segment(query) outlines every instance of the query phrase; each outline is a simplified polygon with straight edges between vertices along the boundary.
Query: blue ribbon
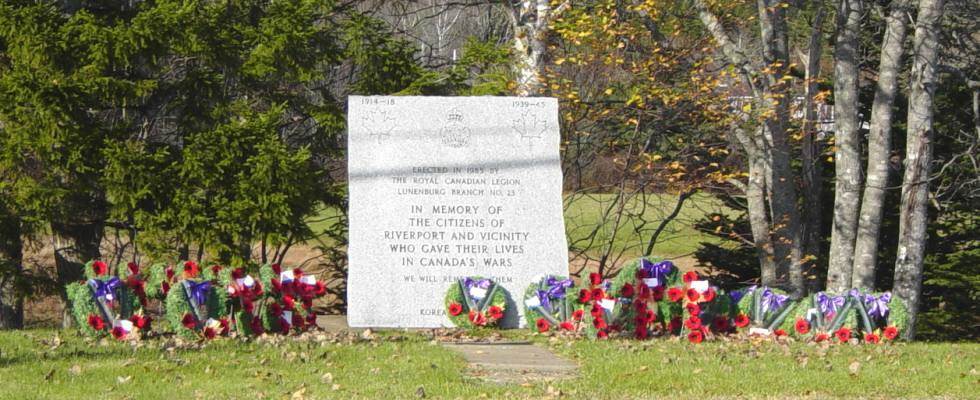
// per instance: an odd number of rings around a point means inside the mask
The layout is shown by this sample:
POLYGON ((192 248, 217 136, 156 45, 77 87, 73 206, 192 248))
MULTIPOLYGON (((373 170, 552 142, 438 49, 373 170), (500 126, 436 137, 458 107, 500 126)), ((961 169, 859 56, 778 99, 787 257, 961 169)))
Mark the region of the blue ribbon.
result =
POLYGON ((782 295, 774 293, 770 288, 766 288, 762 295, 763 307, 766 312, 772 312, 781 309, 785 303, 788 299, 788 295, 782 295))
POLYGON ((887 292, 877 297, 870 294, 864 296, 864 301, 867 307, 868 315, 875 318, 886 318, 890 310, 888 305, 891 299, 891 292, 887 292))
POLYGON ((94 295, 97 299, 102 298, 110 301, 115 299, 115 295, 118 289, 121 287, 122 283, 117 277, 112 277, 106 280, 92 279, 89 280, 89 284, 94 288, 94 295))
POLYGON ((205 303, 209 292, 211 287, 211 281, 203 281, 199 282, 189 281, 190 294, 195 301, 198 306, 199 306, 205 303))

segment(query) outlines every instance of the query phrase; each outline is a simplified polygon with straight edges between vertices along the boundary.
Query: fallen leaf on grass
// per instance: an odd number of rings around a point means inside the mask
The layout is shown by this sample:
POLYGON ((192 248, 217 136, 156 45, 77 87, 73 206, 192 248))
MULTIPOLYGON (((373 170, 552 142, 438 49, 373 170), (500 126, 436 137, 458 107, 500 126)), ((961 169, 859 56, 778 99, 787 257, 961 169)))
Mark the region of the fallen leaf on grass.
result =
POLYGON ((856 376, 860 371, 861 366, 860 362, 856 361, 853 361, 849 366, 849 371, 852 376, 856 376))
POLYGON ((121 384, 124 384, 128 382, 132 379, 132 378, 131 374, 130 376, 124 376, 126 377, 121 376, 117 376, 117 382, 121 384))
POLYGON ((327 384, 325 383, 330 383, 333 381, 333 377, 332 373, 329 372, 324 374, 321 377, 321 382, 327 384))
POLYGON ((74 365, 68 369, 68 372, 72 375, 77 376, 81 374, 82 370, 80 366, 76 364, 74 365))

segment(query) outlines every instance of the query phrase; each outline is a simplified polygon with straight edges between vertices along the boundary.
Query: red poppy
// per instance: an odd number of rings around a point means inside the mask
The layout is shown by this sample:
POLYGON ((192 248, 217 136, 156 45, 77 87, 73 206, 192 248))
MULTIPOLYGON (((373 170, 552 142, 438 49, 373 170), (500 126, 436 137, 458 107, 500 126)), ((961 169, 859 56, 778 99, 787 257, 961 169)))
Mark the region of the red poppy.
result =
POLYGON ((168 265, 165 269, 165 273, 168 281, 172 281, 174 277, 175 273, 173 267, 168 265))
POLYGON ((687 289, 686 294, 688 301, 693 302, 697 301, 700 297, 700 295, 698 291, 694 289, 687 289))
POLYGON ((688 283, 688 284, 693 281, 698 280, 698 274, 694 271, 687 271, 683 276, 683 282, 688 283))
POLYGON ((112 336, 116 339, 123 339, 126 335, 126 334, 125 330, 121 327, 117 326, 112 328, 110 332, 112 336))
POLYGON ((899 332, 898 328, 894 326, 887 326, 883 331, 883 337, 887 340, 893 340, 898 337, 899 332))
POLYGON ((468 316, 470 321, 474 324, 478 326, 482 326, 486 324, 486 319, 485 315, 481 312, 476 312, 471 310, 468 316))
POLYGON ((815 339, 814 337, 815 342, 819 343, 825 341, 829 339, 829 335, 821 332, 816 334, 815 339))
POLYGON ((652 310, 646 310, 645 315, 647 321, 652 323, 656 321, 657 317, 656 313, 652 310))
POLYGON ((633 303, 633 306, 637 313, 643 313, 647 310, 647 306, 646 302, 641 301, 637 301, 633 303))
POLYGON ((692 343, 698 344, 702 342, 704 338, 703 333, 699 330, 694 330, 688 334, 688 340, 692 343))
POLYGON ((304 298, 302 301, 302 307, 306 310, 310 310, 312 307, 313 303, 311 298, 304 298))
POLYGON ((674 287, 668 289, 667 294, 669 299, 674 302, 678 302, 682 300, 684 295, 682 290, 678 288, 674 287))
POLYGON ((295 302, 293 298, 289 295, 285 295, 282 299, 284 308, 286 310, 293 310, 295 306, 295 302))
POLYGON ((133 315, 130 320, 136 328, 143 330, 149 328, 150 318, 145 316, 137 315, 133 315))
POLYGON ((600 284, 602 280, 601 276, 597 273, 590 273, 589 276, 590 281, 591 285, 595 286, 600 284))
POLYGON ((591 296, 593 300, 597 301, 602 299, 605 298, 605 292, 600 288, 596 288, 592 290, 591 296))
POLYGON ((713 329, 717 332, 723 332, 728 331, 730 327, 728 318, 721 316, 717 316, 712 320, 712 325, 713 329))
POLYGON ((603 318, 599 317, 600 318, 596 318, 593 320, 593 324, 596 329, 606 329, 608 326, 606 322, 603 318))
POLYGON ((170 288, 170 286, 168 282, 164 281, 165 282, 161 282, 161 289, 164 295, 165 295, 169 292, 170 288))
POLYGON ((205 338, 209 340, 214 339, 217 335, 217 333, 214 328, 208 327, 203 330, 203 334, 205 338))
POLYGON ((326 293, 326 289, 325 285, 321 282, 318 281, 314 286, 315 290, 315 294, 318 296, 322 296, 326 293))
POLYGON ((597 333, 597 338, 601 339, 605 339, 608 338, 608 334, 607 332, 603 330, 599 330, 597 333))
POLYGON ((293 274, 295 279, 298 280, 304 275, 304 272, 299 268, 294 268, 293 270, 293 274))
POLYGON ((264 330, 262 324, 261 319, 254 316, 251 320, 250 324, 250 328, 253 333, 257 334, 261 334, 264 330))
POLYGON ((190 313, 185 313, 181 321, 182 325, 186 328, 192 330, 196 328, 197 321, 196 320, 194 316, 190 313))
POLYGON ((735 326, 739 328, 743 328, 749 325, 750 321, 747 315, 745 314, 739 314, 735 317, 734 322, 735 326))
POLYGON ((134 262, 130 262, 126 265, 130 273, 130 275, 135 275, 139 273, 140 271, 139 265, 134 262))
POLYGON ((233 268, 231 275, 232 279, 243 279, 245 274, 244 273, 244 269, 242 268, 235 268, 234 270, 233 268))
POLYGON ((223 267, 219 265, 215 264, 210 267, 212 272, 212 274, 217 275, 219 274, 223 267))
POLYGON ((634 336, 638 339, 643 340, 648 338, 649 334, 649 332, 644 323, 636 326, 634 332, 634 336))
POLYGON ((576 309, 572 314, 572 316, 573 320, 577 321, 581 321, 583 319, 584 315, 584 310, 580 309, 576 309))
POLYGON ((587 303, 591 301, 591 291, 587 289, 581 289, 578 297, 578 301, 581 303, 587 303))
POLYGON ((292 325, 300 329, 304 328, 304 320, 303 318, 300 314, 296 313, 292 315, 291 325, 292 325))
POLYGON ((316 326, 316 314, 312 313, 311 313, 307 315, 306 320, 306 324, 310 326, 316 326))
POLYGON ((682 325, 682 321, 681 317, 677 316, 676 316, 671 319, 671 320, 669 324, 669 330, 673 332, 679 331, 682 325))
POLYGON ((592 308, 590 312, 591 314, 594 318, 598 318, 602 317, 604 313, 602 308, 597 304, 593 304, 592 308))
POLYGON ((271 278, 270 282, 275 292, 277 293, 282 291, 282 285, 278 278, 271 278))
POLYGON ((503 311, 500 306, 492 306, 488 308, 488 313, 490 317, 491 318, 495 320, 501 319, 504 316, 503 311))
POLYGON ((620 292, 620 296, 623 297, 628 298, 632 298, 634 295, 634 288, 632 284, 628 283, 627 283, 621 288, 620 292))
POLYGON ((636 326, 642 326, 647 325, 648 321, 645 314, 639 314, 634 317, 634 322, 636 326))
POLYGON ((658 286, 652 290, 652 296, 655 301, 661 301, 664 297, 664 291, 663 287, 658 286))
POLYGON ((705 292, 701 294, 703 302, 709 302, 713 301, 716 296, 716 291, 712 288, 708 288, 705 292))
POLYGON ((271 303, 269 306, 270 312, 272 315, 277 317, 281 315, 282 315, 283 311, 281 306, 277 303, 271 303))
POLYGON ((99 260, 95 260, 92 265, 93 271, 96 276, 100 276, 108 274, 108 267, 106 263, 99 260))
POLYGON ((651 291, 649 287, 644 284, 640 284, 642 285, 638 285, 638 298, 644 300, 648 300, 651 296, 651 291))
POLYGON ((783 329, 777 329, 773 331, 773 334, 778 337, 786 336, 787 334, 787 332, 783 329))
POLYGON ((839 329, 834 333, 837 339, 841 342, 845 342, 849 341, 851 337, 851 332, 849 328, 844 327, 839 329))
POLYGON ((101 330, 105 329, 105 324, 104 320, 100 317, 91 313, 88 317, 88 325, 93 329, 97 331, 101 331, 101 330))
POLYGON ((457 303, 451 303, 448 308, 450 315, 454 316, 458 316, 462 311, 463 309, 461 304, 457 303))
POLYGON ((242 300, 243 309, 250 314, 254 312, 254 304, 252 300, 247 298, 246 298, 242 300))
POLYGON ((219 319, 219 324, 221 328, 221 332, 219 332, 223 335, 227 335, 229 333, 230 327, 229 322, 226 318, 223 318, 219 319))
POLYGON ((864 338, 864 341, 868 343, 877 344, 880 342, 880 336, 874 333, 867 333, 864 338))
POLYGON ((199 272, 198 265, 193 261, 188 261, 184 263, 184 267, 183 269, 185 277, 190 278, 196 278, 199 272))
POLYGON ((697 330, 701 328, 702 326, 702 322, 700 318, 696 316, 692 316, 686 320, 684 324, 687 329, 692 330, 697 330))
POLYGON ((795 324, 795 328, 796 332, 802 335, 809 333, 810 329, 810 325, 809 322, 804 319, 800 318, 799 320, 798 318, 795 324))
POLYGON ((546 320, 543 318, 541 318, 536 321, 536 325, 538 332, 542 332, 540 333, 547 332, 550 328, 550 323, 546 320))
POLYGON ((561 330, 568 331, 572 331, 575 329, 574 324, 568 321, 567 321, 560 323, 559 327, 561 330))
POLYGON ((697 316, 701 314, 701 310, 700 306, 696 303, 689 303, 685 306, 689 314, 693 316, 697 316))

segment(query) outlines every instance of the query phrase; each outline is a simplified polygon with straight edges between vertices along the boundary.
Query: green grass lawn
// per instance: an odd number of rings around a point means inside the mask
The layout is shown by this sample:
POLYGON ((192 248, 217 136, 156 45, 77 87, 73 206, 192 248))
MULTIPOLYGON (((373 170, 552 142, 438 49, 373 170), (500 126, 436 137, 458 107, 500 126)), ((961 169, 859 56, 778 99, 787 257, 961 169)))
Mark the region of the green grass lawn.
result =
MULTIPOLYGON (((571 340, 550 342, 538 336, 532 339, 581 365, 578 377, 556 382, 509 386, 487 383, 463 374, 464 363, 461 357, 417 334, 385 333, 380 340, 348 343, 286 341, 279 344, 219 340, 197 347, 172 348, 166 340, 149 340, 137 346, 112 342, 105 344, 91 343, 70 333, 48 330, 0 332, 0 399, 65 398, 104 399, 289 398, 300 391, 300 398, 413 398, 421 385, 429 398, 472 398, 485 395, 491 398, 540 398, 548 395, 550 385, 569 398, 708 397, 758 398, 813 397, 868 397, 872 398, 923 397, 975 398, 980 380, 975 368, 980 360, 980 344, 943 344, 919 343, 888 346, 834 346, 827 348, 797 344, 714 342, 696 346, 677 341, 659 340, 644 342, 571 340), (54 347, 54 336, 58 335, 62 343, 54 347)), ((508 331, 508 336, 527 337, 526 331, 508 331)))
MULTIPOLYGON (((617 221, 615 215, 620 208, 616 196, 612 194, 567 194, 565 198, 564 218, 570 247, 574 250, 585 249, 592 255, 598 255, 611 245, 614 253, 629 258, 638 257, 645 249, 646 243, 661 221, 669 215, 676 204, 677 196, 668 194, 650 194, 632 197, 622 203, 622 218, 617 221)), ((702 241, 718 243, 718 239, 694 229, 693 225, 705 215, 716 212, 731 214, 735 212, 711 196, 698 194, 688 199, 678 215, 664 230, 655 247, 655 254, 665 257, 676 257, 692 254, 702 241)), ((335 221, 339 211, 333 208, 326 208, 309 221, 314 232, 324 232, 335 221)))

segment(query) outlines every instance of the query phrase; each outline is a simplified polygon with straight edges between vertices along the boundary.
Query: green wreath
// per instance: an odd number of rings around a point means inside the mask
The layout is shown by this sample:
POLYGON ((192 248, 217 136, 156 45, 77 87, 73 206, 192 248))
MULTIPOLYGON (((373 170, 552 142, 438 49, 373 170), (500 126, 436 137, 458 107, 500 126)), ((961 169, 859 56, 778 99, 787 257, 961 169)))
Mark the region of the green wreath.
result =
MULTIPOLYGON (((654 307, 649 309, 655 312, 657 324, 663 326, 676 316, 683 317, 683 309, 681 304, 670 301, 664 297, 660 300, 650 299, 643 300, 636 297, 643 285, 652 290, 658 291, 661 296, 665 296, 667 288, 682 285, 680 270, 668 260, 655 257, 642 257, 634 260, 624 266, 612 281, 609 291, 612 296, 617 299, 617 303, 639 301, 643 301, 654 307), (664 268, 658 276, 650 276, 654 268, 664 268), (649 281, 649 279, 656 279, 656 281, 649 281), (650 287, 653 282, 656 286, 650 287)), ((632 332, 636 335, 637 307, 624 307, 620 306, 614 319, 624 332, 632 332)))
POLYGON ((800 302, 792 300, 786 292, 780 289, 763 286, 752 286, 738 292, 740 297, 739 301, 735 302, 732 312, 737 318, 740 314, 747 316, 750 322, 749 327, 765 329, 774 332, 779 329, 783 329, 788 335, 791 331, 796 320, 790 317, 797 314, 800 302), (766 301, 769 296, 778 300, 774 303, 766 301))
POLYGON ((445 304, 447 315, 452 323, 457 327, 468 328, 492 327, 497 325, 506 312, 506 290, 500 285, 490 280, 478 276, 464 278, 450 285, 445 296, 445 304))
POLYGON ((542 332, 550 330, 576 330, 582 321, 584 305, 576 300, 577 293, 573 282, 570 278, 563 276, 554 276, 550 275, 542 278, 537 282, 529 285, 524 294, 524 303, 525 319, 529 327, 533 327, 542 332))
POLYGON ((208 280, 181 279, 167 293, 165 302, 166 318, 175 333, 186 338, 195 338, 204 337, 209 339, 221 334, 226 334, 229 329, 227 318, 227 292, 213 282, 208 280), (193 307, 191 303, 197 303, 198 307, 193 307), (197 298, 202 298, 203 302, 198 302, 197 298), (205 290, 201 285, 208 285, 205 290), (219 326, 214 325, 217 321, 219 326))
POLYGON ((121 280, 117 276, 110 274, 108 266, 103 262, 94 260, 86 263, 85 268, 86 281, 71 283, 65 287, 68 304, 71 313, 81 333, 90 337, 102 337, 112 334, 118 338, 132 337, 131 331, 139 336, 138 328, 134 331, 131 324, 138 322, 139 327, 143 326, 139 297, 121 280), (120 326, 126 326, 127 331, 123 337, 118 336, 118 331, 113 330, 120 326))

